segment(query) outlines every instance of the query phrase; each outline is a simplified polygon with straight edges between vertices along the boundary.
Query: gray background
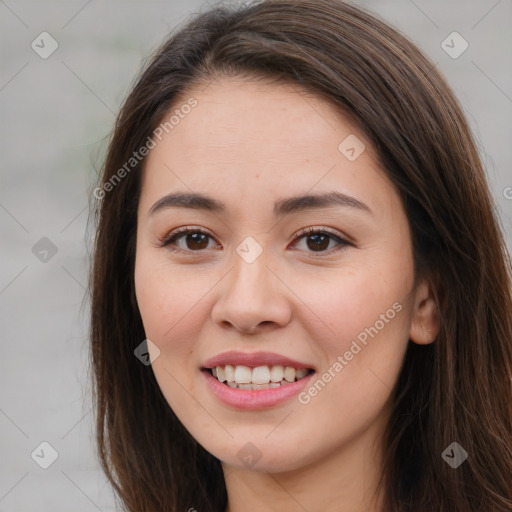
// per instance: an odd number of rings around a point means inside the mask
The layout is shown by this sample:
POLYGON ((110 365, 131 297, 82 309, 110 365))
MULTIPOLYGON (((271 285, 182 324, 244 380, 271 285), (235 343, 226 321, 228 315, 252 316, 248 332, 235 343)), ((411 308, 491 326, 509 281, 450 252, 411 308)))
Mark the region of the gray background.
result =
MULTIPOLYGON (((114 498, 95 460, 87 351, 88 305, 84 297, 93 224, 88 205, 115 116, 144 59, 163 39, 167 33, 187 16, 209 5, 198 1, 30 1, 0 0, 0 131, 0 225, 2 256, 0 271, 0 316, 3 335, 0 377, 0 512, 52 511, 63 512, 114 511, 114 498), (49 33, 60 45, 52 55, 43 60, 30 46, 43 30, 49 33), (49 469, 42 469, 30 456, 37 447, 34 459, 49 461, 50 452, 39 444, 46 440, 59 454, 49 469), (47 241, 38 242, 46 236, 58 251, 53 256, 47 241)), ((512 36, 512 0, 433 1, 423 0, 374 1, 356 2, 370 7, 408 35, 437 63, 460 99, 477 138, 510 249, 512 240, 512 151, 512 74, 510 64, 512 36), (455 30, 469 43, 469 48, 456 60, 448 55, 440 44, 455 30)))

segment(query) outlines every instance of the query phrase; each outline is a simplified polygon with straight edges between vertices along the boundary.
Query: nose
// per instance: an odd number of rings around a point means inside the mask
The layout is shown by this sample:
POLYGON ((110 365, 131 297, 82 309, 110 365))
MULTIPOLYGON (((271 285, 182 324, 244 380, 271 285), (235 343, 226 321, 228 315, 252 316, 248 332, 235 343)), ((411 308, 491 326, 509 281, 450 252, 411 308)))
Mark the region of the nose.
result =
POLYGON ((227 276, 219 283, 218 297, 211 313, 214 322, 224 328, 231 329, 250 334, 266 331, 285 326, 290 322, 292 311, 290 296, 291 292, 277 275, 278 273, 270 268, 264 251, 262 255, 250 264, 237 254, 233 255, 234 266, 227 276))

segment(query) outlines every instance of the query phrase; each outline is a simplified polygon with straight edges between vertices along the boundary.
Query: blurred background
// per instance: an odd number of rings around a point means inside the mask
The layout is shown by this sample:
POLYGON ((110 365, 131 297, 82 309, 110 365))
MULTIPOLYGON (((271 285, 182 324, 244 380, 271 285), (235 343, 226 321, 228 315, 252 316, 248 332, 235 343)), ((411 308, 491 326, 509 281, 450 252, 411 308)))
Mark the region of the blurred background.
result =
MULTIPOLYGON (((0 512, 83 512, 116 510, 113 495, 96 461, 88 363, 88 304, 85 293, 94 222, 89 210, 90 195, 96 184, 114 119, 144 60, 170 32, 190 15, 208 8, 213 2, 189 0, 147 1, 50 1, 0 0, 0 228, 2 263, 0 269, 0 315, 3 338, 0 362, 0 512)), ((512 42, 512 0, 435 1, 431 0, 369 0, 353 2, 369 7, 416 42, 436 63, 460 99, 476 136, 508 244, 512 249, 512 72, 510 61, 512 42)))

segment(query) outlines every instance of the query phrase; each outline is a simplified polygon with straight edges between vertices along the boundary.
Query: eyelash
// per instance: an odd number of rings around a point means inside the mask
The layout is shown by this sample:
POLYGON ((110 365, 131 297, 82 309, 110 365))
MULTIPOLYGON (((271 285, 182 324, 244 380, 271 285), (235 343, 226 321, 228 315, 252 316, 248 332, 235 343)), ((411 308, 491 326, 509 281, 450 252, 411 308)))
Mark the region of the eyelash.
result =
MULTIPOLYGON (((338 243, 338 245, 330 249, 322 251, 309 251, 313 256, 328 254, 343 249, 345 246, 354 245, 349 242, 330 230, 324 228, 320 229, 318 228, 310 227, 302 230, 297 233, 294 238, 294 243, 299 240, 305 237, 315 235, 327 235, 338 243)), ((159 240, 160 242, 159 247, 166 247, 171 251, 191 253, 200 253, 205 251, 207 249, 197 250, 196 251, 185 249, 181 249, 172 245, 179 239, 185 235, 196 233, 200 233, 206 235, 211 238, 213 238, 209 233, 201 228, 197 228, 189 226, 178 228, 159 240)))

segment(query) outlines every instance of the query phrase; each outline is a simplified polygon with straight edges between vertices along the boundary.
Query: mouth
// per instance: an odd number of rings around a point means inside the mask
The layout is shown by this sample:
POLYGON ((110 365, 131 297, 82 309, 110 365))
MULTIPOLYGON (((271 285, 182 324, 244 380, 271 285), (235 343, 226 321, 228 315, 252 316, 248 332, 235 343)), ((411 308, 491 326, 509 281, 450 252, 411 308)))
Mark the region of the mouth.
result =
POLYGON ((270 366, 266 365, 253 367, 244 365, 234 365, 228 364, 206 368, 201 370, 208 373, 215 379, 227 387, 234 389, 249 390, 254 391, 285 387, 306 377, 315 371, 310 368, 297 368, 290 366, 274 365, 270 366))

